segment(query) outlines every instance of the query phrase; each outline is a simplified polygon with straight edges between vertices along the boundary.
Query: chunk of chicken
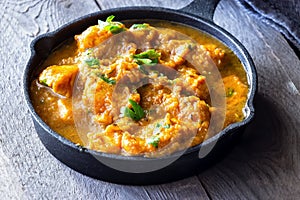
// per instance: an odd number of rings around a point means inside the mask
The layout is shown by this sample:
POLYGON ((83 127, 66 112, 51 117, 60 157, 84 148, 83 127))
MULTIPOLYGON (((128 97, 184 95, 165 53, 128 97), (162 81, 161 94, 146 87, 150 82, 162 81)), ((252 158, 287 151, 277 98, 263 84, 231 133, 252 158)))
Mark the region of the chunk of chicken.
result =
POLYGON ((95 100, 94 98, 95 107, 96 121, 100 123, 101 124, 107 125, 112 123, 113 118, 111 113, 112 105, 112 98, 113 86, 109 84, 102 80, 100 80, 97 84, 97 86, 95 92, 95 100))
POLYGON ((75 38, 76 42, 77 40, 78 51, 81 52, 85 51, 86 49, 94 47, 98 45, 102 42, 109 38, 113 34, 109 31, 105 30, 101 30, 98 25, 96 25, 90 27, 79 35, 76 35, 75 38))
POLYGON ((73 86, 76 76, 78 72, 78 68, 77 65, 54 65, 48 67, 40 74, 39 78, 39 82, 43 84, 52 88, 54 92, 67 97, 71 97, 72 95, 73 86))
POLYGON ((225 56, 225 50, 224 50, 221 48, 217 47, 217 45, 213 44, 207 44, 202 46, 208 53, 211 58, 218 67, 221 67, 222 62, 225 56))
POLYGON ((104 132, 93 133, 89 133, 87 136, 89 141, 89 148, 94 149, 95 149, 109 153, 120 153, 121 149, 122 130, 120 130, 120 128, 116 125, 112 124, 107 126, 104 132))

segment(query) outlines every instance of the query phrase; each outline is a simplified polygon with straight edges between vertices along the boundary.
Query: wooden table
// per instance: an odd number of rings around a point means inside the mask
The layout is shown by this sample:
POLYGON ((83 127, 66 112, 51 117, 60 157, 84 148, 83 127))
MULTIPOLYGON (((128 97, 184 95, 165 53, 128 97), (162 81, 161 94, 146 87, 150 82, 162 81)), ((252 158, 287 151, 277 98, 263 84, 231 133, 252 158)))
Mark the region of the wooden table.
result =
POLYGON ((198 175, 175 182, 160 185, 142 186, 124 186, 96 180, 82 175, 70 169, 58 161, 47 151, 38 138, 23 98, 22 89, 22 73, 30 54, 29 44, 38 35, 54 30, 63 24, 83 15, 102 9, 122 6, 141 5, 150 5, 178 9, 188 4, 191 0, 184 1, 178 0, 130 0, 126 1, 120 0, 55 0, 51 1, 43 0, 26 1, 22 0, 0 0, 0 7, 1 18, 0 23, 0 64, 1 68, 0 79, 1 102, 0 157, 0 199, 150 199, 300 199, 300 193, 300 63, 299 58, 282 35, 278 32, 258 19, 248 14, 233 0, 221 0, 216 10, 214 17, 215 22, 229 31, 243 43, 250 53, 256 65, 259 79, 258 94, 256 100, 256 118, 246 131, 241 141, 228 156, 211 168, 198 175))

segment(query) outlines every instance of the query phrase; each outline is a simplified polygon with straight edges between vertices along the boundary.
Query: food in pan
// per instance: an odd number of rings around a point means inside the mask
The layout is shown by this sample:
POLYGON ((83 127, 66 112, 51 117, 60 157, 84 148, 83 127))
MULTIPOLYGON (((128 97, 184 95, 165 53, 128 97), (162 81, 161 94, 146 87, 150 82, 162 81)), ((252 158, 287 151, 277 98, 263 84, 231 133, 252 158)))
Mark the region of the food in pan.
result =
POLYGON ((208 134, 213 113, 224 113, 224 118, 220 117, 216 120, 221 120, 222 128, 245 119, 243 109, 246 103, 248 92, 248 86, 246 73, 240 62, 230 49, 217 40, 193 28, 180 24, 163 21, 147 21, 147 23, 135 23, 131 21, 119 22, 114 21, 114 16, 110 16, 104 21, 99 20, 99 24, 90 27, 64 44, 52 53, 43 64, 43 70, 31 86, 31 98, 36 111, 40 116, 52 129, 73 142, 93 150, 109 153, 134 156, 161 156, 199 144, 212 135, 208 134), (211 91, 216 91, 220 99, 224 98, 224 109, 213 104, 211 91), (220 75, 221 81, 215 80, 214 67, 220 75))

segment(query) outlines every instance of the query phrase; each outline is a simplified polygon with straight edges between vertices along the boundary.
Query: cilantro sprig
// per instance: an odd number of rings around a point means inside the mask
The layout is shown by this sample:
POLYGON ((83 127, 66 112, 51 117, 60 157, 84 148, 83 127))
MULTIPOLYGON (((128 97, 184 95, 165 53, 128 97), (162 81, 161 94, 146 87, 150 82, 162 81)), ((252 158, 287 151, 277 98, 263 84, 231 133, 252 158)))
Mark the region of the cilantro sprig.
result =
POLYGON ((147 144, 149 144, 156 148, 158 148, 159 142, 160 142, 160 138, 158 136, 154 136, 152 137, 147 139, 147 144))
POLYGON ((108 78, 106 75, 102 74, 99 72, 95 72, 93 73, 104 81, 109 84, 113 84, 112 85, 116 84, 116 80, 112 79, 113 78, 108 78))
POLYGON ((171 127, 170 124, 167 124, 163 126, 163 128, 168 129, 171 127))
POLYGON ((227 92, 226 93, 226 97, 231 97, 234 93, 235 92, 233 88, 228 88, 227 92))
POLYGON ((124 25, 120 22, 115 22, 112 20, 116 17, 113 15, 109 15, 111 16, 107 17, 106 21, 104 21, 98 20, 98 24, 100 28, 101 29, 109 31, 114 34, 116 34, 122 32, 126 30, 124 27, 124 25))
POLYGON ((116 80, 109 78, 104 75, 100 75, 100 78, 104 81, 109 84, 113 84, 112 85, 116 84, 116 80))
POLYGON ((135 30, 144 29, 149 27, 149 24, 144 23, 142 24, 133 24, 130 28, 131 30, 135 30))
POLYGON ((127 107, 126 107, 124 111, 124 115, 125 117, 129 117, 134 120, 137 121, 138 121, 143 118, 144 118, 146 114, 142 107, 134 101, 131 99, 128 100, 132 107, 132 109, 131 109, 127 107))
POLYGON ((94 58, 91 57, 91 58, 86 59, 85 62, 88 66, 92 68, 92 67, 97 66, 101 65, 100 64, 100 61, 98 59, 94 58))
POLYGON ((143 52, 139 54, 133 55, 133 57, 135 61, 138 65, 142 65, 144 64, 148 65, 152 64, 156 64, 158 63, 158 59, 161 55, 162 54, 153 49, 149 49, 149 50, 143 52))
POLYGON ((39 81, 42 85, 47 86, 48 86, 47 81, 47 79, 44 79, 39 81))

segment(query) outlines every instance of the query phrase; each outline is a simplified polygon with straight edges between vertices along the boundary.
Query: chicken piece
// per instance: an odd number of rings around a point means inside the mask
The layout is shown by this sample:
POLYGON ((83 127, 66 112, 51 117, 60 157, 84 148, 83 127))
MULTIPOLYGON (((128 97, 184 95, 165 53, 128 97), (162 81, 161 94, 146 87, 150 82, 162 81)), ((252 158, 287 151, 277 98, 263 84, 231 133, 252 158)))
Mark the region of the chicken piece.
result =
POLYGON ((183 66, 183 67, 178 69, 178 71, 182 73, 182 78, 184 85, 185 90, 197 96, 202 100, 207 100, 209 96, 209 92, 206 84, 206 80, 205 76, 200 75, 198 71, 195 69, 183 66))
POLYGON ((114 153, 116 154, 120 153, 121 149, 122 130, 116 125, 112 124, 112 125, 107 126, 104 132, 94 133, 90 133, 87 135, 89 142, 89 148, 96 150, 105 152, 110 153, 114 153))
POLYGON ((170 94, 168 94, 164 93, 163 96, 163 103, 162 103, 164 110, 168 113, 172 114, 172 116, 176 116, 178 114, 179 108, 179 99, 175 97, 170 94))
POLYGON ((181 135, 186 137, 187 138, 191 138, 193 139, 192 144, 198 144, 203 141, 207 134, 208 129, 210 122, 210 117, 211 117, 210 113, 209 108, 205 101, 200 100, 198 97, 192 96, 188 96, 190 97, 185 97, 181 98, 180 103, 180 112, 178 115, 179 120, 181 121, 182 129, 180 129, 180 133, 181 135))
POLYGON ((214 44, 207 44, 202 46, 209 54, 209 55, 214 62, 218 67, 221 67, 222 62, 225 56, 225 50, 222 49, 218 47, 214 44))
POLYGON ((40 74, 39 78, 39 82, 53 89, 54 92, 64 96, 67 97, 71 97, 72 95, 73 85, 77 74, 79 70, 77 66, 78 65, 54 65, 48 67, 40 74))
POLYGON ((161 63, 170 67, 174 68, 182 64, 186 61, 186 57, 191 51, 193 44, 191 41, 187 40, 171 40, 167 45, 162 47, 163 50, 162 53, 161 63))
POLYGON ((109 84, 102 80, 100 80, 97 84, 97 86, 95 92, 95 99, 94 103, 95 103, 94 109, 95 107, 96 121, 98 122, 105 125, 111 124, 113 120, 113 118, 111 114, 112 106, 112 98, 113 86, 110 84, 109 84))
POLYGON ((171 93, 170 89, 161 85, 160 85, 147 84, 143 86, 137 89, 137 90, 141 97, 140 96, 141 104, 142 108, 146 109, 150 109, 152 105, 159 104, 161 104, 163 99, 164 94, 169 94, 171 93))
POLYGON ((122 148, 127 154, 132 155, 137 155, 146 152, 147 150, 150 151, 151 147, 151 145, 147 145, 145 140, 130 134, 128 132, 124 132, 122 136, 121 142, 121 146, 122 148))
POLYGON ((84 52, 86 49, 94 47, 98 45, 102 42, 109 38, 109 37, 113 35, 110 31, 106 30, 101 30, 98 25, 96 25, 90 27, 79 35, 76 35, 75 38, 76 42, 77 40, 78 51, 80 52, 84 52))

